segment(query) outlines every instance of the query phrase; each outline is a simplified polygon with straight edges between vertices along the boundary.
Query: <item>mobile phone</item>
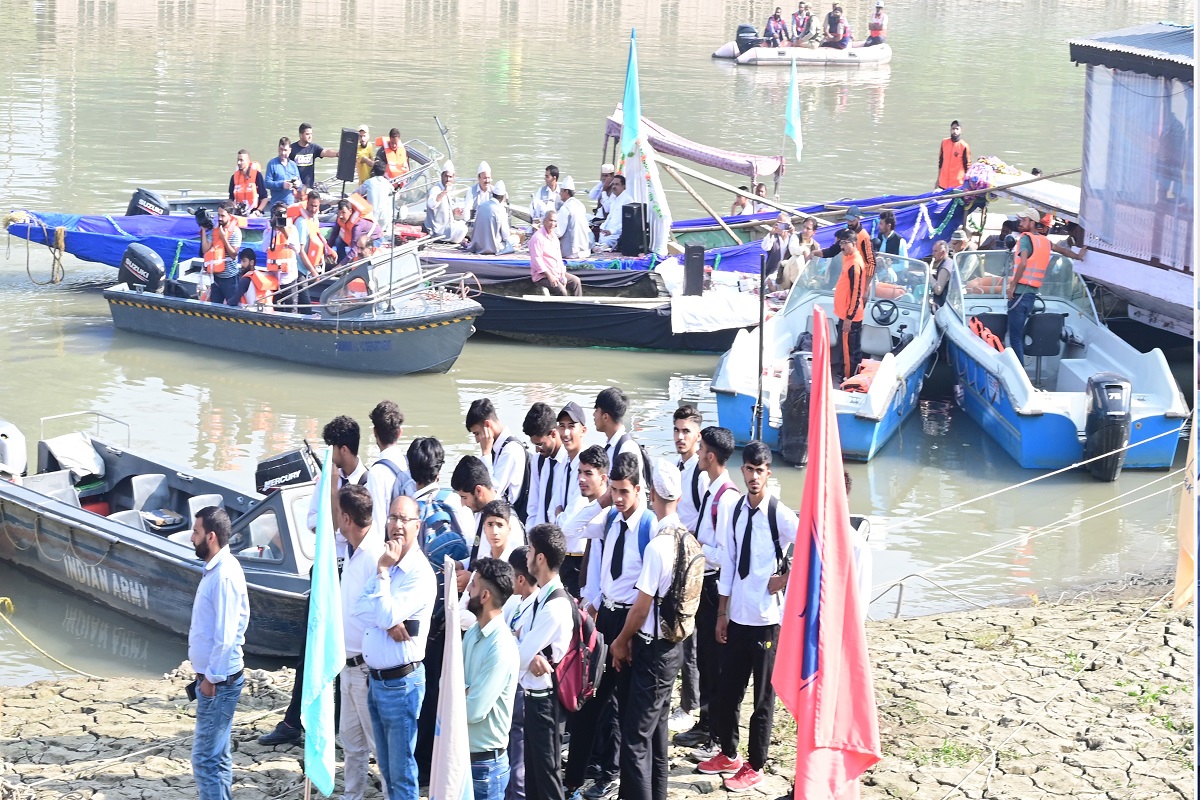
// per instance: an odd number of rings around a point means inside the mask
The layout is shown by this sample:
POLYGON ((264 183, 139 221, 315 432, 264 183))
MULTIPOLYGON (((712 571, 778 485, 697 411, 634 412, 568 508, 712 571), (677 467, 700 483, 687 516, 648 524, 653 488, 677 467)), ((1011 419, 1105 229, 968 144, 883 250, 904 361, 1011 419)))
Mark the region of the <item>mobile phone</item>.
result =
POLYGON ((188 699, 191 702, 195 702, 197 698, 197 693, 198 679, 189 683, 185 688, 188 699))
POLYGON ((414 637, 418 635, 419 631, 419 620, 414 619, 410 619, 403 622, 405 629, 409 635, 414 637))

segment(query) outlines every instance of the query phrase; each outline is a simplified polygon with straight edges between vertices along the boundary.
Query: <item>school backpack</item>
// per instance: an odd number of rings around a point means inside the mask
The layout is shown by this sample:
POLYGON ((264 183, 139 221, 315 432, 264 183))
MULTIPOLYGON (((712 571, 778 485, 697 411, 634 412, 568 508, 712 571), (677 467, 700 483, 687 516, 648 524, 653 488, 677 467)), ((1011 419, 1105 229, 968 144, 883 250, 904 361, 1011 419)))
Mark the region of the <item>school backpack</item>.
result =
POLYGON ((390 497, 388 501, 389 506, 398 497, 403 495, 410 496, 416 491, 416 486, 408 471, 388 459, 382 458, 377 460, 374 464, 382 464, 394 475, 394 481, 390 497))
POLYGON ((594 621, 585 609, 560 586, 551 592, 543 602, 534 604, 530 627, 534 624, 540 606, 560 596, 570 604, 573 623, 569 645, 561 661, 554 663, 549 646, 542 654, 553 664, 553 683, 558 699, 568 713, 575 713, 595 694, 601 683, 604 673, 608 647, 602 634, 596 629, 594 621))
MULTIPOLYGON (((637 534, 638 551, 639 555, 644 555, 645 550, 651 538, 654 534, 653 528, 655 520, 653 514, 646 510, 641 517, 637 534)), ((605 523, 605 532, 611 525, 617 518, 620 512, 617 509, 613 508, 608 511, 605 523)))
POLYGON ((673 526, 659 531, 659 536, 668 535, 673 536, 675 543, 675 551, 672 581, 666 593, 660 597, 656 593, 655 600, 656 626, 660 637, 669 642, 681 642, 694 632, 696 615, 702 593, 706 561, 702 548, 695 536, 683 527, 673 526))
MULTIPOLYGON (((777 516, 778 499, 772 495, 768 500, 767 515, 775 552, 776 568, 782 572, 787 571, 790 559, 786 557, 781 547, 777 516)), ((731 526, 736 536, 738 522, 743 505, 739 502, 734 511, 731 526)), ((734 560, 735 570, 737 563, 737 556, 735 553, 734 560)))
POLYGON ((511 507, 523 524, 528 520, 528 502, 531 479, 531 459, 525 443, 513 436, 509 436, 494 449, 492 453, 493 466, 503 450, 510 442, 514 442, 522 448, 524 457, 524 465, 522 483, 516 499, 511 502, 511 507))
POLYGON ((651 462, 646 448, 639 442, 633 440, 630 434, 626 430, 616 442, 613 451, 613 462, 622 451, 622 447, 626 441, 633 441, 638 448, 640 457, 642 472, 642 488, 644 492, 649 493, 649 488, 652 484, 652 471, 651 462))
POLYGON ((453 506, 447 500, 454 493, 449 489, 440 489, 433 497, 417 501, 421 527, 418 537, 418 545, 434 569, 437 581, 437 593, 432 611, 429 634, 436 637, 445 627, 444 595, 443 591, 444 577, 442 566, 446 555, 458 562, 468 557, 468 547, 453 506))

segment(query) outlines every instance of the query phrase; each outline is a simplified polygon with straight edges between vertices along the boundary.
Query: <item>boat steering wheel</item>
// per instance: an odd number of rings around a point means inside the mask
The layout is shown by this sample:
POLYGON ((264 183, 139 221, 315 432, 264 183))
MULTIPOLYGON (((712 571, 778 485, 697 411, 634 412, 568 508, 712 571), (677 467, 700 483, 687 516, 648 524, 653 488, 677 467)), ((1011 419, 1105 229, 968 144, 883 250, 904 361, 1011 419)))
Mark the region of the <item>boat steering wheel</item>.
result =
POLYGON ((1039 294, 1035 294, 1035 298, 1033 303, 1032 314, 1038 314, 1045 313, 1046 309, 1046 304, 1044 298, 1039 294))
POLYGON ((887 299, 877 299, 871 311, 872 320, 877 324, 881 326, 889 326, 898 319, 899 313, 898 306, 893 300, 887 299))

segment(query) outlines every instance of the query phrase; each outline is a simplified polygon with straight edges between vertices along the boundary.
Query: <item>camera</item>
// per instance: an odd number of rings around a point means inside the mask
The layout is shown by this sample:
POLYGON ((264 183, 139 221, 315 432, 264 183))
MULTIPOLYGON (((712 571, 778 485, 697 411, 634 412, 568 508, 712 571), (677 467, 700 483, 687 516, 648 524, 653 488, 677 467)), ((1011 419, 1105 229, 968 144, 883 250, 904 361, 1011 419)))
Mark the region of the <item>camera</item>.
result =
POLYGON ((270 224, 272 228, 282 229, 286 227, 288 222, 286 210, 282 209, 272 212, 270 224))
POLYGON ((194 215, 197 222, 200 227, 209 231, 213 230, 215 223, 214 217, 212 211, 207 208, 200 208, 195 211, 194 215))

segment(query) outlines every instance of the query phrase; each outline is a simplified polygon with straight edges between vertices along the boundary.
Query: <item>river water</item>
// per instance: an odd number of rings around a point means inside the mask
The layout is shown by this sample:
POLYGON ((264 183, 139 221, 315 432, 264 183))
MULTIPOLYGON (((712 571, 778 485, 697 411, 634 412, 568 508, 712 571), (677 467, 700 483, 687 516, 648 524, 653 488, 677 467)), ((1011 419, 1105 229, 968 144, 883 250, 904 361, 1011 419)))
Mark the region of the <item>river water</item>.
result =
MULTIPOLYGON (((630 2, 277 0, 24 0, 0 4, 0 206, 89 213, 123 209, 133 188, 222 192, 240 147, 265 163, 277 138, 311 122, 321 145, 336 147, 338 129, 368 123, 374 136, 393 126, 443 149, 432 115, 447 125, 459 175, 468 178, 486 158, 517 202, 525 202, 550 162, 583 183, 599 172, 604 118, 621 98, 630 28, 638 32, 643 113, 674 131, 712 145, 749 152, 780 153, 788 71, 737 67, 708 57, 745 20, 762 26, 775 4, 688 0, 630 2)), ((514 429, 532 401, 589 403, 604 385, 619 384, 631 395, 633 427, 654 455, 670 451, 670 413, 680 402, 694 402, 715 423, 715 403, 707 385, 716 357, 534 347, 473 338, 450 374, 389 379, 322 372, 114 332, 100 290, 116 277, 110 268, 67 259, 64 283, 39 289, 27 278, 25 245, 13 242, 0 264, 0 413, 36 441, 41 416, 93 409, 130 421, 134 447, 197 470, 232 471, 249 487, 257 458, 291 448, 340 412, 364 420, 378 399, 395 398, 409 419, 404 436, 437 435, 453 459, 472 451, 462 414, 472 399, 489 395, 514 429)), ((1083 72, 1069 62, 1066 39, 1158 19, 1192 23, 1192 5, 1182 1, 1097 4, 1075 0, 978 3, 889 1, 894 62, 863 73, 802 72, 805 160, 784 177, 782 197, 800 202, 925 190, 934 185, 937 146, 951 118, 960 118, 973 151, 1049 172, 1080 166, 1083 72)), ((1033 477, 1016 467, 969 419, 932 397, 874 461, 847 466, 854 480, 851 509, 872 517, 875 585, 938 567, 906 589, 901 613, 909 615, 1064 591, 1166 567, 1172 562, 1177 474, 1126 472, 1115 484, 1097 484, 1081 472, 1060 476, 940 514, 934 512, 1033 477), (951 564, 995 544, 994 553, 951 564)), ((108 675, 166 672, 186 656, 185 642, 104 611, 0 565, 0 595, 13 597, 17 625, 48 651, 80 669, 108 675)), ((0 683, 21 683, 63 673, 0 624, 0 683)), ((804 472, 780 465, 775 472, 784 501, 797 506, 804 472)), ((667 187, 676 217, 700 214, 690 197, 667 187)), ((855 31, 865 28, 868 0, 843 2, 855 31)), ((28 267, 39 280, 48 274, 49 258, 35 249, 28 267)), ((875 618, 897 611, 894 590, 871 606, 875 618)), ((1190 385, 1190 356, 1184 355, 1177 372, 1190 385)), ((334 173, 332 161, 320 163, 319 177, 334 173)), ((705 191, 722 208, 729 199, 705 191)))

